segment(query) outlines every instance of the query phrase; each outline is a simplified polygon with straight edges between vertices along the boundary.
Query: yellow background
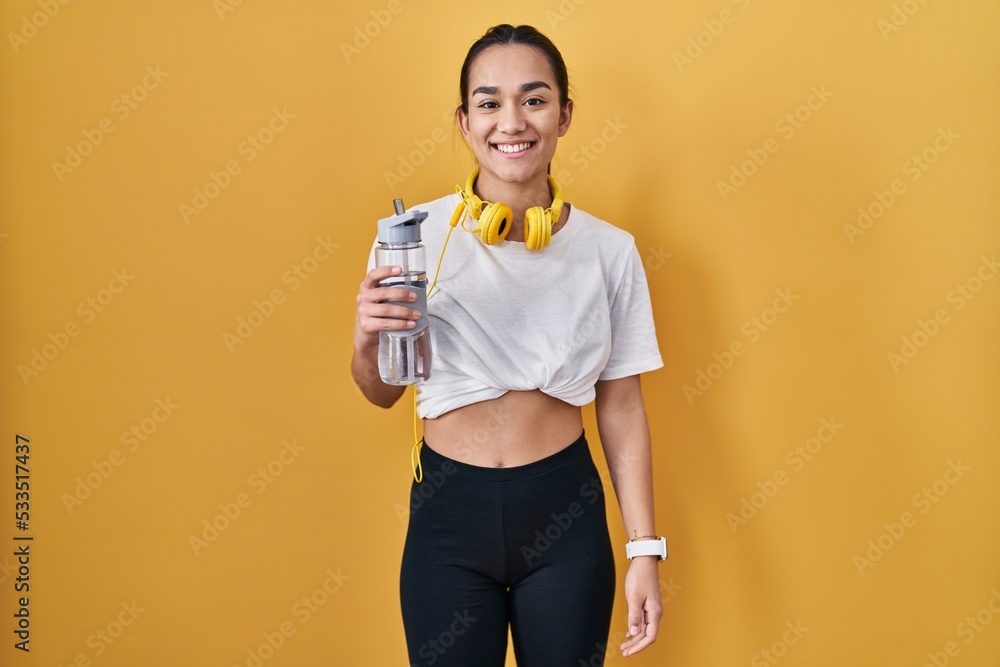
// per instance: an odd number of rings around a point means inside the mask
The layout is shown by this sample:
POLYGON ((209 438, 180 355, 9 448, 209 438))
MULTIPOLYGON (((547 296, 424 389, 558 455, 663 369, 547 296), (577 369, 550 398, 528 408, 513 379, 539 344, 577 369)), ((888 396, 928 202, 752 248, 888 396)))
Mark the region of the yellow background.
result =
MULTIPOLYGON (((666 604, 659 641, 629 662, 638 665, 924 665, 934 656, 955 666, 997 665, 1000 645, 1000 583, 998 400, 1000 284, 989 264, 1000 250, 998 5, 994 0, 814 3, 760 0, 616 3, 594 0, 476 4, 423 0, 329 3, 294 1, 72 2, 13 0, 0 4, 0 203, 2 496, 0 661, 5 665, 247 665, 271 632, 294 629, 263 665, 405 665, 397 589, 410 477, 411 411, 405 401, 387 413, 367 404, 349 380, 353 309, 377 219, 390 214, 394 195, 413 205, 446 194, 472 164, 449 113, 456 106, 459 68, 468 46, 495 22, 531 23, 551 36, 568 62, 577 115, 556 156, 569 201, 632 232, 646 264, 665 368, 644 378, 654 449, 657 528, 670 539, 671 559, 660 566, 666 604), (14 650, 15 535, 31 535, 31 654, 14 650), (31 521, 25 533, 14 528, 14 440, 17 433, 30 437, 31 521), (893 202, 860 235, 846 227, 880 199, 893 202), (197 215, 183 215, 214 175, 221 186, 197 215), (225 529, 197 549, 192 543, 213 519, 225 529), (723 197, 719 184, 741 168, 750 176, 723 197), (781 289, 795 297, 785 312, 769 311, 781 289), (66 172, 67 146, 90 152, 66 172), (234 344, 241 317, 260 324, 234 344), (133 449, 121 440, 134 427, 146 437, 133 449), (912 158, 926 152, 934 162, 915 172, 912 158), (324 601, 305 617, 301 597, 324 601), (740 166, 767 146, 767 162, 740 166), (901 363, 905 339, 921 346, 901 363)), ((611 638, 616 646, 625 627, 624 548, 619 546, 619 589, 611 638)), ((608 504, 614 544, 626 541, 617 507, 608 504)), ((591 408, 586 423, 599 466, 605 468, 591 408)))

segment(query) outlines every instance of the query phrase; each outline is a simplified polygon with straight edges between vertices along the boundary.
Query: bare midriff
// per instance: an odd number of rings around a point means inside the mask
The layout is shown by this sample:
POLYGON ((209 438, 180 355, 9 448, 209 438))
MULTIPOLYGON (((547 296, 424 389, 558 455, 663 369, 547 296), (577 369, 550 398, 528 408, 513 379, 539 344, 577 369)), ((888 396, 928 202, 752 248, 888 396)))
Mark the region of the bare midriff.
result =
POLYGON ((437 418, 424 420, 424 436, 427 446, 446 457, 472 465, 495 468, 520 466, 542 459, 563 449, 577 439, 583 430, 581 409, 534 389, 534 391, 509 391, 497 399, 475 403, 448 412, 437 418))

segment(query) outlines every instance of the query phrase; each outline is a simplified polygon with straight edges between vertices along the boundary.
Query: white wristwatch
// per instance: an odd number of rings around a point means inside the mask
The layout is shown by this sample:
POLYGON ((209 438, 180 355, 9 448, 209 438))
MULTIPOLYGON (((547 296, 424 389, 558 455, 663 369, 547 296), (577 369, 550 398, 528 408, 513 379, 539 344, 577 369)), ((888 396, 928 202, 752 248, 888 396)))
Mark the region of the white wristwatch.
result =
POLYGON ((664 560, 668 557, 666 538, 662 537, 656 540, 645 540, 631 541, 626 544, 626 556, 630 560, 637 556, 641 556, 654 555, 659 557, 659 560, 664 560))

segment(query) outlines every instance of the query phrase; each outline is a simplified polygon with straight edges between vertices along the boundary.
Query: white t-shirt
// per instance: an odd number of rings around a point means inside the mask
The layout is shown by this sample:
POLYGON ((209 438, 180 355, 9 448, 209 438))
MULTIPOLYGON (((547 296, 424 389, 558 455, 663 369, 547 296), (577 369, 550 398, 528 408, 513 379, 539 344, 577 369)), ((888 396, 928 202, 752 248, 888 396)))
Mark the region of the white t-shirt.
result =
MULTIPOLYGON (((505 241, 495 246, 486 246, 476 236, 456 226, 446 248, 437 283, 428 300, 432 355, 430 379, 418 385, 418 416, 432 418, 466 405, 499 397, 510 390, 538 390, 578 407, 594 400, 596 381, 616 379, 660 368, 663 364, 658 348, 645 273, 632 235, 573 206, 565 223, 542 251, 528 251, 523 242, 505 241)), ((428 282, 432 281, 450 220, 461 199, 457 193, 409 209, 429 213, 421 225, 422 243, 426 246, 428 282)), ((374 245, 368 268, 374 268, 374 245)), ((471 227, 476 221, 467 217, 466 224, 471 227)))

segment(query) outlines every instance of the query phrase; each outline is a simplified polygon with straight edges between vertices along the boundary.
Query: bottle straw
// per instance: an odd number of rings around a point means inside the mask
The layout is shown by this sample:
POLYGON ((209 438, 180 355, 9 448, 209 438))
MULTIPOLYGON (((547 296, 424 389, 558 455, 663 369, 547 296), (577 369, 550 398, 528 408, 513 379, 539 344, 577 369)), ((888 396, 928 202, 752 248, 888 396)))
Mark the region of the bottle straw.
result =
MULTIPOLYGON (((406 336, 407 356, 407 378, 412 380, 415 376, 414 345, 413 334, 406 336)), ((412 286, 408 263, 409 253, 405 250, 402 251, 402 269, 404 280, 404 284, 409 291, 412 286)), ((405 211, 402 198, 394 198, 393 203, 396 215, 403 215, 405 211)))

